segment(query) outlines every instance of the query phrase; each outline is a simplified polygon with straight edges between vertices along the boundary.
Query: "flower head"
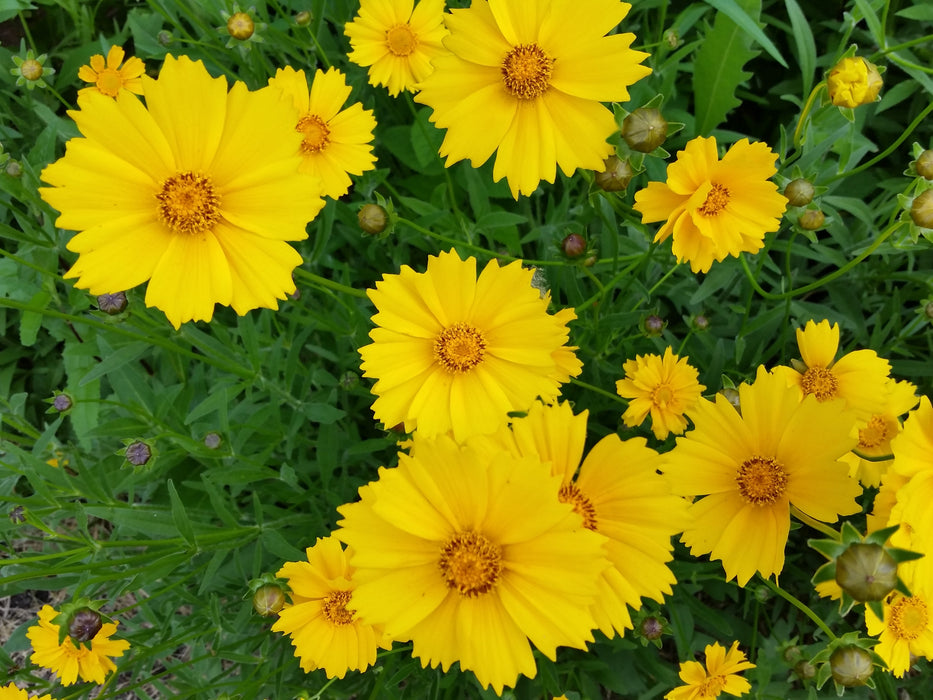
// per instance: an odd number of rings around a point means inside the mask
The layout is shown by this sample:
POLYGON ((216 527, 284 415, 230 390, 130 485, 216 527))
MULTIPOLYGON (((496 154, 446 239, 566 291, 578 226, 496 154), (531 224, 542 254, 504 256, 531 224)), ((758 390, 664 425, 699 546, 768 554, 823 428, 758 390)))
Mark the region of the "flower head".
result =
POLYGON ((794 506, 810 517, 827 523, 861 510, 855 499, 862 491, 857 481, 849 477, 847 465, 837 460, 855 444, 851 437, 852 417, 839 402, 821 403, 809 395, 801 401, 797 391, 760 367, 755 383, 739 386, 741 413, 722 395, 717 395, 715 404, 702 398, 691 414, 696 428, 677 440, 676 448, 666 455, 662 469, 671 479, 672 492, 685 496, 702 496, 689 507, 693 520, 682 537, 694 555, 707 553, 722 561, 728 579, 736 578, 743 587, 757 571, 766 578, 783 570, 784 550, 790 527, 790 506, 794 506))
POLYGON ((912 595, 907 596, 898 591, 892 592, 884 601, 882 617, 877 616, 871 608, 866 608, 865 621, 868 634, 879 638, 879 644, 873 649, 886 663, 893 675, 901 678, 912 665, 911 657, 925 657, 933 661, 933 589, 930 580, 912 574, 919 571, 919 561, 905 563, 900 567, 912 595))
POLYGON ((537 669, 528 640, 554 661, 557 646, 586 647, 594 621, 589 613, 601 571, 608 565, 602 551, 605 538, 583 527, 581 517, 557 498, 561 479, 548 475, 548 467, 533 457, 520 458, 501 450, 490 459, 472 446, 459 446, 446 435, 427 441, 415 433, 413 455, 400 454, 398 468, 380 470, 379 480, 360 489, 361 501, 338 508, 343 518, 335 535, 350 546, 357 584, 352 603, 363 621, 384 625, 388 635, 413 641, 413 654, 424 666, 440 664, 445 671, 457 661, 462 669, 473 671, 483 686, 491 685, 500 695, 504 685, 514 686, 520 674, 533 677, 537 669))
POLYGON ((444 25, 444 0, 422 0, 414 7, 414 0, 361 0, 358 14, 345 27, 345 33, 350 39, 351 50, 348 59, 358 65, 369 68, 369 83, 375 86, 385 86, 393 97, 404 91, 416 92, 418 84, 430 75, 433 70, 432 62, 445 51, 441 43, 447 31, 444 25))
POLYGON ((26 635, 31 641, 34 652, 30 658, 32 662, 59 674, 62 685, 69 686, 79 679, 100 684, 104 682, 108 674, 117 668, 110 658, 122 656, 130 646, 128 641, 109 639, 117 630, 117 623, 103 623, 100 628, 88 642, 76 642, 66 634, 60 643, 60 626, 52 622, 60 613, 47 604, 38 612, 39 620, 38 625, 28 628, 26 635))
POLYGON ((623 366, 626 377, 616 382, 617 393, 624 398, 632 399, 622 418, 628 427, 640 426, 650 412, 652 420, 652 429, 657 439, 664 440, 670 433, 681 434, 687 428, 686 415, 699 400, 705 387, 697 382, 698 372, 688 363, 687 358, 679 358, 668 346, 663 356, 653 355, 636 356, 635 360, 627 360, 623 366))
POLYGON ((776 173, 776 155, 764 142, 750 143, 745 138, 732 145, 723 158, 719 161, 715 137, 697 137, 689 142, 667 168, 667 183, 653 182, 635 194, 635 210, 641 213, 643 223, 665 221, 653 240, 659 242, 673 236, 672 250, 679 262, 688 261, 693 272, 707 272, 714 262, 745 252, 755 253, 763 246, 764 234, 777 230, 788 199, 777 192, 777 186, 768 179, 776 173))
POLYGON ((349 174, 358 175, 375 167, 375 157, 372 152, 373 131, 376 125, 372 110, 364 110, 360 102, 342 109, 351 91, 345 80, 345 75, 333 67, 326 72, 317 69, 310 90, 304 72, 288 67, 277 71, 275 77, 269 80, 269 85, 282 91, 286 99, 292 101, 300 116, 294 128, 304 136, 299 148, 303 158, 300 170, 316 176, 321 182, 324 195, 335 199, 347 193, 351 183, 349 174))
POLYGON ((532 272, 516 261, 502 268, 492 260, 477 278, 475 257, 462 261, 454 251, 430 257, 424 274, 404 265, 398 274, 386 275, 368 295, 378 309, 372 320, 378 326, 369 333, 373 343, 360 349, 364 376, 377 379, 372 391, 378 397, 373 405, 374 416, 388 427, 403 423, 407 432, 415 430, 427 437, 452 431, 458 442, 472 434, 493 432, 506 422, 508 412, 527 410, 538 396, 553 400, 560 392, 560 384, 579 373, 581 365, 567 345, 567 322, 576 317, 569 308, 552 315, 547 313, 549 299, 531 285, 532 272))
POLYGON ((385 637, 381 627, 375 627, 361 621, 353 608, 354 568, 348 564, 348 555, 335 537, 318 538, 314 546, 306 549, 308 562, 288 562, 279 570, 277 576, 288 581, 293 602, 282 610, 272 629, 290 635, 302 668, 306 673, 322 667, 328 678, 343 678, 348 670, 363 671, 376 661, 377 647, 390 648, 391 644, 385 637))
POLYGON ((706 661, 705 666, 695 661, 686 661, 680 665, 680 678, 686 684, 668 692, 665 696, 665 700, 711 700, 719 697, 724 692, 734 696, 740 696, 749 692, 751 688, 749 681, 737 674, 742 671, 755 668, 755 664, 749 662, 744 652, 738 650, 738 641, 734 641, 728 651, 717 642, 705 648, 706 661))
POLYGON ((142 77, 145 73, 145 65, 142 60, 136 57, 130 57, 124 61, 125 53, 122 47, 114 45, 109 48, 106 60, 99 54, 91 56, 89 65, 79 67, 78 78, 93 85, 77 91, 79 95, 89 92, 98 92, 109 97, 114 98, 123 90, 142 95, 142 77))
POLYGON ((226 79, 210 77, 202 62, 168 55, 157 79, 143 78, 145 105, 125 89, 114 99, 92 91, 78 97, 79 110, 70 113, 84 137, 69 140, 65 155, 42 172, 42 179, 52 186, 39 189, 43 198, 61 212, 56 225, 78 231, 67 246, 80 256, 65 276, 96 295, 126 290, 147 281, 145 304, 162 309, 175 328, 189 320, 210 320, 216 303, 232 306, 240 315, 256 307, 277 308, 277 301, 296 289, 290 273, 302 258, 286 241, 306 238, 305 226, 323 206, 323 200, 308 193, 317 191, 314 177, 299 173, 301 136, 294 129, 298 117, 292 105, 281 100, 278 92, 268 88, 251 93, 239 82, 228 92, 226 79))
POLYGON ((606 139, 619 130, 612 112, 601 103, 629 100, 628 86, 650 74, 650 69, 639 64, 649 55, 630 48, 636 36, 631 33, 608 34, 623 20, 632 5, 614 0, 600 0, 582 3, 571 0, 530 0, 518 4, 497 0, 475 0, 469 8, 452 10, 447 22, 450 33, 444 43, 451 53, 435 59, 435 71, 423 84, 415 100, 433 108, 432 122, 447 132, 439 151, 448 166, 466 158, 477 168, 496 152, 493 176, 496 181, 506 177, 513 196, 532 194, 542 179, 554 183, 557 166, 568 176, 578 168, 604 170, 604 161, 615 151, 606 139))
POLYGON ((29 696, 26 690, 17 688, 13 682, 4 687, 0 687, 0 700, 53 700, 52 696, 48 694, 40 696, 29 696))
POLYGON ((858 56, 844 58, 831 69, 827 81, 827 85, 830 98, 834 105, 852 108, 875 101, 883 84, 883 80, 876 66, 863 58, 858 56))

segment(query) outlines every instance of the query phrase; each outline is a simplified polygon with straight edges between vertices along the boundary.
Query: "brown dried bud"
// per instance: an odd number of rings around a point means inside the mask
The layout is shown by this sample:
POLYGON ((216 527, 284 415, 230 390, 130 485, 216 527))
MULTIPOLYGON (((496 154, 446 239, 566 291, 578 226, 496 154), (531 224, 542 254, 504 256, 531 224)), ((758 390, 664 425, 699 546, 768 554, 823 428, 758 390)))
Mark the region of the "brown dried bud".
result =
POLYGON ((388 218, 386 210, 378 204, 369 203, 362 206, 358 213, 358 219, 361 229, 366 233, 374 235, 382 233, 385 229, 387 225, 388 218))
POLYGON ((578 258, 586 252, 586 240, 579 234, 573 233, 565 237, 562 241, 561 248, 565 256, 569 258, 578 258))
POLYGON ((810 181, 802 178, 797 178, 789 183, 785 188, 784 195, 788 200, 789 205, 797 207, 805 206, 812 201, 814 194, 814 187, 810 181))
POLYGON ((820 209, 806 209, 800 216, 798 220, 798 225, 803 229, 812 231, 821 229, 825 222, 825 215, 820 209))
POLYGON ((933 180, 933 150, 927 149, 922 152, 915 162, 915 168, 918 175, 928 180, 933 180))
POLYGON ((836 560, 836 573, 835 578, 841 589, 858 602, 881 600, 897 586, 897 561, 881 546, 876 544, 852 543, 836 560))
POLYGON ((923 228, 933 229, 933 190, 927 190, 915 198, 911 206, 910 214, 911 218, 916 225, 923 228))
POLYGON ((111 294, 102 294, 97 297, 98 308, 103 312, 109 315, 115 315, 125 311, 127 304, 127 298, 125 292, 118 292, 111 294))
POLYGON ((614 155, 604 160, 604 171, 595 173, 595 181, 598 187, 607 192, 622 191, 626 189, 634 174, 632 169, 627 160, 625 162, 614 155))
POLYGON ((68 634, 71 639, 78 642, 89 642, 95 637, 102 627, 102 623, 101 616, 95 611, 88 608, 81 608, 72 615, 69 621, 68 630, 68 634))
POLYGON ((661 114, 659 110, 651 108, 638 108, 623 120, 621 132, 624 140, 633 150, 648 154, 663 144, 666 139, 668 128, 668 124, 661 114))
POLYGON ((837 649, 830 657, 830 665, 833 681, 844 687, 864 686, 873 673, 873 666, 872 659, 868 651, 856 646, 848 646, 837 649))
POLYGON ((257 589, 254 594, 252 600, 252 604, 255 611, 260 615, 266 617, 275 615, 282 610, 285 604, 285 594, 281 587, 273 584, 266 584, 257 589))

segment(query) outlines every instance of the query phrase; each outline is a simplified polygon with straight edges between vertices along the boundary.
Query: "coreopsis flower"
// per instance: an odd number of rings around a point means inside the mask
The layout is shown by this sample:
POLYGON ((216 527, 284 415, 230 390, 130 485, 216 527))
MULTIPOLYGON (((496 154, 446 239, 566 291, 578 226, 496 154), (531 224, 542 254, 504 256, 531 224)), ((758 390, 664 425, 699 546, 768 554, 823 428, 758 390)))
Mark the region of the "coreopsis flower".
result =
POLYGON ((888 389, 890 364, 872 350, 866 349, 853 351, 836 360, 839 343, 839 326, 826 320, 816 323, 810 319, 803 329, 796 329, 796 337, 802 361, 792 361, 793 367, 779 366, 772 369, 773 373, 785 379, 789 385, 796 386, 804 396, 812 395, 820 402, 843 398, 847 407, 857 415, 860 427, 866 425, 873 415, 884 412, 888 389))
POLYGON ((685 661, 680 666, 680 678, 686 684, 668 692, 665 696, 665 700, 711 700, 719 697, 722 692, 735 696, 741 696, 749 692, 751 688, 750 683, 743 677, 737 674, 745 670, 755 668, 755 664, 748 661, 745 653, 738 649, 738 641, 734 641, 728 651, 717 642, 705 647, 705 666, 697 661, 685 661))
POLYGON ((921 560, 903 563, 898 569, 911 592, 909 597, 895 590, 885 600, 883 606, 883 617, 877 617, 870 607, 865 609, 865 621, 868 634, 879 638, 879 644, 873 647, 873 651, 883 659, 894 676, 902 677, 912 665, 911 657, 924 657, 933 661, 933 585, 930 580, 914 574, 921 560))
POLYGON ((858 481, 849 477, 847 465, 837 460, 854 446, 852 416, 840 402, 819 403, 812 395, 800 399, 798 391, 760 366, 755 382, 738 387, 741 413, 723 395, 717 395, 715 403, 702 398, 690 415, 696 428, 677 440, 676 447, 666 455, 662 469, 670 478, 674 494, 701 497, 688 508, 693 518, 682 538, 694 555, 705 554, 722 561, 728 579, 736 578, 743 587, 756 572, 767 578, 782 571, 792 505, 813 519, 826 522, 861 511, 855 499, 862 491, 858 481))
POLYGON ((665 439, 670 433, 682 434, 687 426, 686 415, 699 400, 705 387, 697 381, 698 371, 688 363, 687 358, 681 358, 668 347, 662 356, 652 354, 639 356, 624 363, 625 378, 616 382, 616 390, 620 396, 631 400, 622 417, 625 424, 630 427, 641 425, 650 412, 652 422, 652 430, 659 441, 665 439))
POLYGON ((400 454, 398 468, 380 470, 379 479, 360 489, 361 501, 337 508, 342 517, 335 535, 351 547, 356 584, 352 602, 362 621, 382 625, 392 638, 411 639, 412 653, 425 666, 440 666, 446 671, 455 661, 500 695, 504 686, 513 686, 520 675, 535 677, 536 666, 529 641, 553 661, 558 646, 584 647, 592 638, 593 619, 588 610, 596 594, 599 575, 608 564, 602 551, 605 538, 584 527, 581 516, 557 498, 560 482, 539 459, 500 451, 489 459, 472 446, 460 446, 447 435, 425 440, 415 433, 413 455, 400 454))
POLYGON ((883 80, 876 66, 863 58, 858 56, 844 58, 831 69, 827 81, 827 87, 833 105, 852 108, 875 101, 883 84, 883 80))
POLYGON ((106 59, 100 54, 93 55, 90 59, 89 65, 80 66, 77 77, 93 86, 83 88, 78 91, 79 96, 88 92, 98 92, 114 99, 123 89, 138 95, 142 94, 142 77, 145 73, 145 65, 142 60, 136 57, 129 57, 124 62, 125 52, 121 46, 113 45, 109 49, 106 59))
POLYGON ((385 86, 393 97, 404 91, 416 92, 418 84, 430 75, 434 68, 432 62, 445 51, 441 41, 448 34, 444 24, 444 0, 421 0, 414 7, 414 0, 361 0, 358 13, 353 20, 345 25, 345 34, 350 40, 351 50, 347 59, 358 65, 368 68, 369 84, 376 86, 385 86))
POLYGON ((304 136, 299 148, 303 158, 300 170, 314 175, 320 180, 324 195, 335 199, 347 193, 352 182, 348 174, 359 175, 375 167, 375 157, 372 152, 373 132, 376 126, 372 110, 364 110, 360 103, 355 103, 346 109, 342 109, 351 91, 342 72, 332 67, 326 72, 317 69, 310 90, 304 72, 287 67, 277 71, 275 77, 269 80, 269 85, 282 91, 287 99, 292 101, 300 116, 294 129, 304 136))
POLYGON ((707 272, 714 262, 745 252, 755 253, 762 248, 765 233, 778 231, 787 200, 769 178, 776 174, 775 161, 777 156, 766 144, 742 139, 731 146, 723 158, 719 159, 715 137, 697 137, 689 142, 667 169, 667 183, 653 182, 635 194, 635 210, 642 214, 642 223, 665 221, 653 239, 658 243, 672 236, 672 250, 679 262, 689 261, 692 272, 707 272))
POLYGON ((629 609, 640 610, 642 596, 661 602, 676 581, 667 564, 673 557, 672 536, 683 531, 687 521, 685 500, 672 494, 666 479, 658 473, 660 457, 641 437, 623 441, 616 435, 605 436, 583 457, 588 412, 574 415, 569 403, 550 405, 536 403, 524 417, 513 419, 510 429, 505 429, 492 436, 479 436, 468 443, 487 452, 490 458, 504 449, 523 457, 533 456, 550 465, 551 474, 562 479, 558 500, 571 504, 582 517, 585 527, 607 537, 606 553, 611 565, 599 576, 597 596, 591 609, 598 628, 610 639, 617 632, 621 635, 633 626, 629 609))
POLYGON ((608 34, 626 17, 631 4, 609 0, 582 3, 571 0, 529 0, 520 4, 503 0, 474 0, 469 8, 453 9, 447 19, 450 34, 443 43, 451 52, 434 60, 435 71, 423 83, 415 100, 432 108, 431 121, 447 132, 439 151, 448 166, 466 158, 477 168, 496 152, 493 176, 496 181, 506 178, 513 196, 533 194, 541 180, 554 183, 557 165, 568 176, 576 169, 604 170, 604 160, 615 152, 606 139, 619 130, 612 112, 601 103, 629 101, 628 87, 652 72, 641 64, 649 55, 630 48, 636 36, 631 33, 608 34))
POLYGON ((892 539, 898 546, 931 554, 916 563, 922 582, 933 582, 933 510, 929 507, 933 499, 933 407, 928 397, 924 396, 915 410, 910 413, 904 423, 902 432, 892 440, 891 446, 894 459, 891 466, 885 474, 879 496, 893 492, 894 498, 888 521, 890 525, 901 524, 901 528, 892 539))
POLYGON ((277 300, 296 290, 291 274, 302 258, 286 241, 306 238, 305 226, 323 206, 316 178, 299 172, 301 135, 295 131, 298 113, 270 87, 253 93, 238 81, 229 92, 225 78, 211 78, 202 62, 168 55, 157 79, 142 78, 146 105, 125 89, 114 99, 92 91, 78 97, 79 110, 70 112, 83 136, 69 140, 64 156, 43 170, 41 178, 52 186, 38 189, 43 198, 61 212, 56 225, 78 231, 66 246, 80 256, 65 276, 95 295, 123 291, 148 281, 145 304, 162 309, 175 328, 190 320, 211 320, 215 304, 231 305, 240 315, 256 307, 277 308, 277 300))
POLYGON ((390 648, 391 643, 384 635, 381 627, 367 624, 361 621, 353 608, 354 580, 354 569, 348 562, 348 555, 335 537, 317 538, 315 545, 306 549, 307 562, 287 562, 276 575, 287 581, 291 591, 292 603, 281 610, 272 630, 290 635, 302 668, 306 673, 322 667, 328 678, 343 678, 347 671, 363 671, 376 661, 377 647, 390 648))
POLYGON ((111 658, 121 657, 130 645, 128 641, 109 639, 117 630, 117 623, 103 623, 89 641, 74 641, 71 636, 66 634, 63 641, 59 642, 60 626, 52 622, 60 613, 48 605, 43 605, 38 614, 38 625, 28 628, 26 635, 32 643, 33 653, 30 658, 32 662, 52 671, 58 675, 62 684, 66 686, 74 684, 78 679, 99 684, 104 682, 108 674, 117 669, 111 658))
POLYGON ((427 271, 421 274, 404 265, 398 274, 385 275, 368 294, 378 311, 372 318, 377 327, 369 333, 373 343, 360 349, 364 377, 375 378, 373 411, 377 420, 388 426, 403 424, 407 433, 416 430, 426 438, 451 431, 459 442, 472 434, 493 432, 506 422, 508 411, 526 411, 538 396, 555 399, 563 382, 580 373, 581 364, 566 344, 568 336, 567 322, 576 316, 570 308, 552 315, 547 312, 549 297, 531 285, 533 273, 516 261, 502 267, 492 260, 476 278, 476 258, 461 259, 453 250, 428 258, 427 271))
POLYGON ((17 688, 13 682, 4 687, 0 687, 0 700, 53 700, 52 696, 48 694, 40 696, 35 695, 31 696, 23 689, 17 688))

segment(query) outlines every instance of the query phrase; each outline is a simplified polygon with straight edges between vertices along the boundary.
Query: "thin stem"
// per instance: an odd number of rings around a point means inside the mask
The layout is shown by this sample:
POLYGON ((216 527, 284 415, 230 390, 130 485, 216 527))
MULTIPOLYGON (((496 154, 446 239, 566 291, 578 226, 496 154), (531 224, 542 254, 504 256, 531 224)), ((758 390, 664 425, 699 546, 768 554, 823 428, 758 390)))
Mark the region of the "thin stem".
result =
POLYGON ((812 620, 828 637, 831 640, 836 640, 837 638, 832 631, 819 616, 814 613, 809 607, 792 595, 786 592, 775 583, 769 579, 761 577, 765 584, 775 593, 786 600, 812 620))
POLYGON ((795 149, 800 147, 800 134, 815 100, 818 95, 826 86, 826 82, 822 81, 814 87, 809 96, 800 115, 793 137, 793 144, 795 149))
POLYGON ((582 381, 575 378, 571 378, 570 381, 574 385, 582 387, 588 390, 621 403, 625 404, 629 403, 616 394, 615 394, 600 387, 582 381))
POLYGON ((790 510, 792 515, 802 522, 817 530, 831 538, 838 540, 841 536, 837 531, 825 523, 819 521, 807 515, 791 504, 790 510))
POLYGON ((296 276, 312 284, 353 296, 359 298, 367 298, 366 291, 361 289, 342 284, 297 267, 294 272, 296 276))

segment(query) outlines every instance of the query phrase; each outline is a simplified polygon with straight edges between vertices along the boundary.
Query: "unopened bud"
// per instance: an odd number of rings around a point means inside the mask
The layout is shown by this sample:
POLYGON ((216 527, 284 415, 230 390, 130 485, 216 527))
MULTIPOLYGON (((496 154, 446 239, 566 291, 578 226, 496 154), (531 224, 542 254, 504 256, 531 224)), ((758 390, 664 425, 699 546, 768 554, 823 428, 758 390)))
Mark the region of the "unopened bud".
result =
POLYGON ((219 448, 222 442, 221 436, 216 432, 210 432, 205 435, 203 439, 203 443, 208 449, 215 450, 219 448))
POLYGON ((358 213, 358 219, 361 229, 366 233, 374 235, 382 233, 386 227, 388 219, 386 210, 378 204, 369 203, 362 206, 358 213))
POLYGON ((811 663, 805 660, 800 660, 794 665, 793 672, 802 680, 808 680, 812 679, 816 676, 817 670, 811 663))
POLYGON ((693 319, 693 324, 696 330, 701 331, 705 331, 709 329, 710 323, 708 317, 702 314, 697 314, 693 319))
POLYGON ((99 309, 103 312, 109 315, 116 315, 123 312, 126 308, 127 304, 127 298, 125 293, 121 291, 113 294, 102 294, 97 297, 97 304, 99 309))
POLYGON ((52 404, 55 410, 62 412, 66 412, 72 408, 73 404, 71 397, 64 393, 59 393, 54 396, 52 404))
POLYGON ((627 160, 621 160, 615 154, 604 160, 604 170, 595 174, 595 181, 598 187, 607 192, 622 191, 626 189, 634 174, 632 169, 627 160))
POLYGON ((561 248, 565 256, 569 258, 578 258, 586 252, 587 245, 584 237, 578 234, 573 233, 566 236, 562 241, 561 248))
POLYGON ((754 593, 755 599, 760 603, 765 603, 772 597, 772 593, 768 587, 764 585, 761 585, 755 588, 754 593))
POLYGON ((726 387, 719 392, 736 410, 740 411, 741 409, 740 393, 735 389, 730 387, 726 387))
POLYGON ((925 304, 924 309, 924 314, 929 320, 933 321, 933 301, 932 301, 925 304))
POLYGON ((660 639, 663 633, 663 624, 657 617, 649 616, 642 621, 640 628, 641 634, 650 641, 654 641, 660 639))
POLYGON ((821 229, 825 222, 825 215, 820 209, 806 209, 800 216, 798 220, 798 225, 803 229, 812 231, 821 229))
POLYGON ((44 70, 42 65, 39 61, 30 58, 23 61, 19 68, 20 75, 25 79, 29 81, 37 81, 42 77, 44 70))
POLYGON ((621 132, 624 140, 633 150, 648 154, 663 144, 666 139, 668 128, 668 123, 662 116, 659 110, 651 108, 638 108, 623 120, 621 132))
POLYGON ((933 150, 927 150, 923 151, 917 159, 915 163, 915 168, 918 175, 928 180, 933 180, 933 150))
POLYGON ((252 604, 255 611, 260 615, 266 617, 275 615, 283 609, 285 602, 285 594, 281 587, 273 584, 266 584, 257 589, 254 594, 252 600, 252 604))
POLYGON ((17 505, 12 508, 9 512, 9 517, 10 521, 14 524, 21 524, 26 521, 25 508, 21 505, 17 505))
POLYGON ((295 23, 299 26, 308 26, 313 18, 311 13, 307 11, 301 11, 294 16, 295 23))
POLYGON ((253 35, 255 27, 253 20, 247 12, 236 12, 227 19, 227 32, 234 38, 240 40, 247 40, 253 35))
POLYGON ((663 40, 669 48, 677 48, 680 43, 680 37, 677 31, 673 29, 668 29, 670 30, 665 31, 663 36, 663 40))
POLYGON ((584 267, 591 267, 596 264, 598 260, 598 256, 594 253, 586 257, 583 263, 584 267))
POLYGON ((835 578, 841 589, 858 602, 881 600, 897 586, 897 562, 883 547, 877 544, 853 543, 836 559, 836 571, 835 578))
POLYGON ((660 336, 666 325, 663 319, 656 315, 653 314, 644 319, 643 324, 643 329, 646 335, 650 337, 660 336))
POLYGON ((100 614, 89 608, 81 608, 71 616, 68 627, 68 634, 71 639, 78 642, 89 642, 95 637, 102 627, 102 622, 100 614))
POLYGON ((157 33, 157 40, 160 45, 165 46, 169 46, 174 40, 173 36, 168 30, 163 30, 157 33))
POLYGON ((883 84, 883 80, 876 66, 863 58, 859 56, 844 58, 831 69, 827 82, 828 92, 833 105, 852 108, 873 102, 877 97, 883 84))
POLYGON ((922 228, 933 229, 933 190, 926 190, 915 198, 911 206, 910 214, 911 218, 916 225, 922 228))
POLYGON ((803 656, 802 652, 799 646, 795 645, 790 645, 783 650, 782 655, 785 662, 793 666, 802 660, 803 656))
POLYGON ((135 441, 126 446, 125 453, 125 458, 132 466, 145 466, 150 460, 152 455, 150 446, 146 442, 140 441, 135 441))
POLYGON ((16 160, 10 160, 6 165, 4 170, 8 176, 12 177, 17 178, 22 175, 22 166, 20 162, 16 160))
POLYGON ((844 687, 864 686, 873 673, 873 666, 872 659, 868 651, 856 646, 847 646, 835 650, 830 658, 830 665, 833 681, 844 687))
POLYGON ((805 206, 812 201, 814 194, 814 187, 810 181, 802 178, 798 178, 791 181, 785 188, 784 195, 788 200, 789 205, 797 207, 805 206))

